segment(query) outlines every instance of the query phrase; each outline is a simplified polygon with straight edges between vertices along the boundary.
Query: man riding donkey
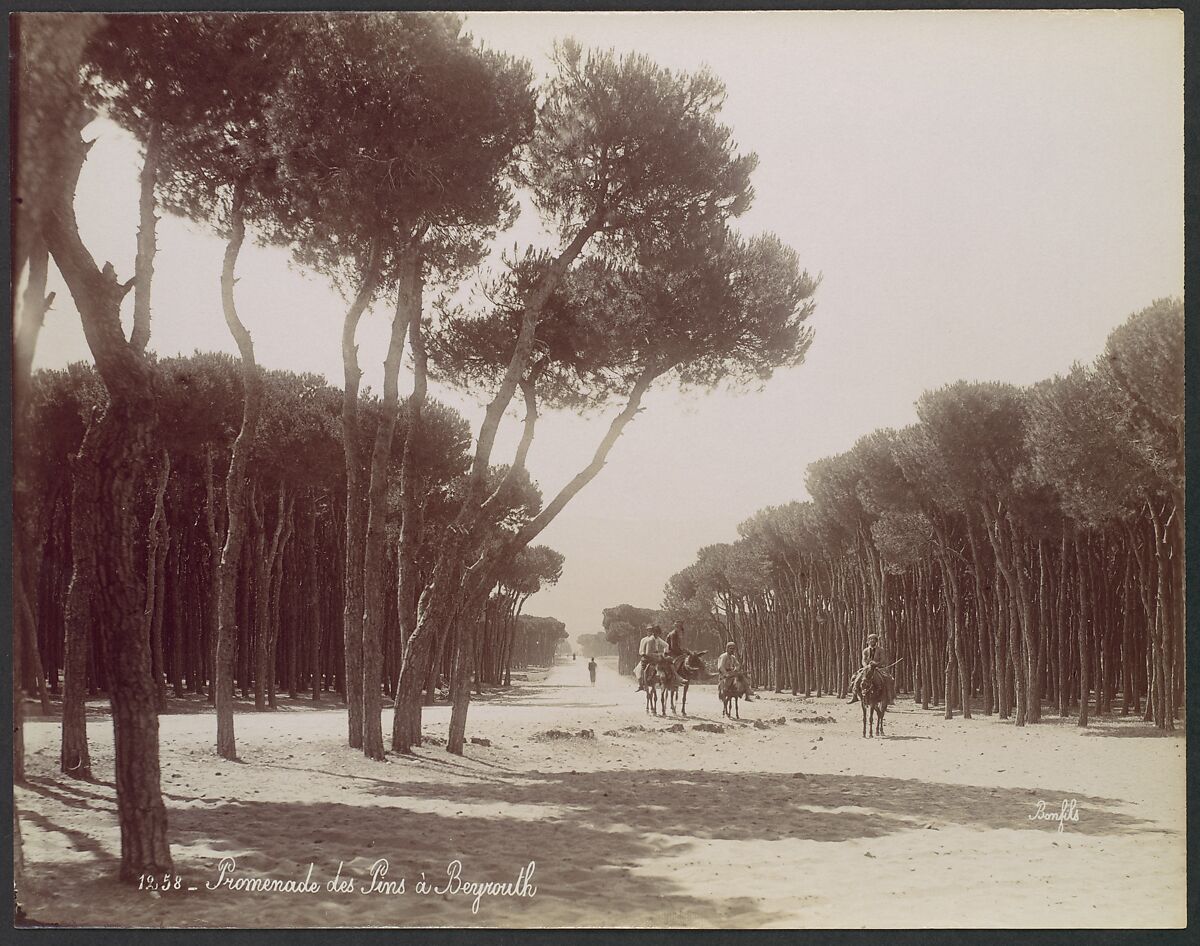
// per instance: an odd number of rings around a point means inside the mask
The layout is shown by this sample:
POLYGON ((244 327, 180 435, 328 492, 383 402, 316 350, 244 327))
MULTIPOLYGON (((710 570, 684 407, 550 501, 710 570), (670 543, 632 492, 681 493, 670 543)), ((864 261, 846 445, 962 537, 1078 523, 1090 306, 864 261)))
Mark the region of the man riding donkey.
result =
POLYGON ((670 632, 666 636, 666 656, 673 659, 687 654, 684 646, 683 635, 684 628, 681 621, 675 621, 670 632))
POLYGON ((642 638, 639 647, 639 661, 635 670, 635 675, 638 682, 637 690, 641 691, 646 689, 646 670, 651 667, 660 666, 664 672, 668 688, 674 684, 676 675, 672 664, 667 655, 668 645, 662 636, 662 631, 659 625, 647 625, 647 635, 642 638))
POLYGON ((730 640, 726 646, 726 650, 717 659, 718 685, 718 693, 722 692, 721 687, 726 680, 739 678, 744 688, 745 694, 743 698, 749 701, 755 698, 751 688, 749 678, 745 671, 741 660, 736 651, 736 643, 730 640))
POLYGON ((878 674, 882 679, 889 697, 894 691, 894 681, 891 675, 884 670, 879 669, 878 665, 882 657, 883 648, 878 635, 874 633, 869 633, 866 639, 866 643, 862 650, 861 665, 852 677, 850 683, 851 698, 847 702, 853 704, 861 698, 862 685, 874 674, 878 674))

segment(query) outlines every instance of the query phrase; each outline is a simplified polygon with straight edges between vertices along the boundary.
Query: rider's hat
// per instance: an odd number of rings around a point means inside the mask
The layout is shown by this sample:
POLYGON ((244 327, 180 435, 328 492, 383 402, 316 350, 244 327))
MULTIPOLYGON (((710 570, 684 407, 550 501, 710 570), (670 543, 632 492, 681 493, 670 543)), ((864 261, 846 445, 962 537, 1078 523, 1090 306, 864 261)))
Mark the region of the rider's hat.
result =
POLYGON ((867 641, 876 641, 879 639, 877 634, 873 633, 869 633, 867 637, 867 641))

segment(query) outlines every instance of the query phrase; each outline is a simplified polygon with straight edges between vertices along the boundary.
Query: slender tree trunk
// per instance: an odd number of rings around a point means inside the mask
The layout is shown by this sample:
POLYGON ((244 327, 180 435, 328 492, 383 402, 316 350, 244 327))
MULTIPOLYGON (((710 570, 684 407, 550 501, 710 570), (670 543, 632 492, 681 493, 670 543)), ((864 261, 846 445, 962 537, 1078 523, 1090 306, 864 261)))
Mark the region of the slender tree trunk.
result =
POLYGON ((270 576, 264 512, 261 508, 261 495, 257 489, 252 487, 248 506, 251 516, 254 538, 247 574, 254 577, 248 604, 249 621, 247 626, 254 629, 253 648, 247 663, 253 666, 252 674, 255 712, 266 711, 265 683, 267 675, 267 658, 269 647, 269 636, 267 630, 270 576))
POLYGON ((397 282, 397 298, 389 345, 383 368, 383 395, 371 462, 368 492, 368 514, 363 561, 365 597, 364 604, 362 683, 364 704, 363 751, 369 758, 380 760, 384 758, 381 720, 379 711, 381 671, 383 665, 382 638, 386 614, 386 530, 388 470, 396 421, 399 409, 398 376, 405 337, 413 320, 421 318, 421 260, 411 246, 404 253, 397 282))
POLYGON ((207 589, 208 597, 205 618, 208 641, 205 664, 208 675, 207 697, 210 705, 215 704, 216 684, 216 658, 219 633, 220 591, 220 563, 223 542, 218 522, 218 509, 214 482, 212 449, 207 449, 204 458, 204 471, 206 495, 205 517, 208 548, 208 580, 207 589))
POLYGON ((1167 600, 1168 592, 1167 585, 1168 561, 1166 553, 1167 543, 1166 529, 1164 525, 1165 514, 1160 512, 1150 503, 1154 539, 1155 589, 1153 625, 1154 629, 1154 639, 1157 645, 1156 664, 1156 673, 1159 683, 1159 696, 1156 701, 1155 725, 1165 730, 1174 730, 1173 713, 1174 691, 1171 663, 1171 649, 1167 600))
POLYGON ((71 539, 72 571, 66 606, 62 734, 60 764, 63 773, 91 781, 90 756, 86 730, 87 654, 93 607, 93 584, 96 565, 88 528, 99 501, 100 475, 95 463, 97 450, 94 417, 89 424, 79 452, 72 460, 71 539))
POLYGON ((1065 719, 1069 714, 1069 700, 1067 679, 1068 665, 1068 618, 1069 600, 1067 595, 1068 583, 1067 561, 1069 553, 1073 551, 1074 545, 1068 543, 1067 535, 1064 531, 1060 547, 1060 564, 1058 593, 1056 598, 1057 610, 1056 632, 1058 637, 1057 695, 1059 716, 1065 719))
POLYGON ((321 641, 323 629, 321 616, 319 579, 320 571, 320 552, 317 539, 317 519, 319 514, 317 501, 315 495, 310 495, 305 510, 305 519, 304 554, 308 556, 305 581, 307 605, 307 613, 309 617, 311 637, 309 643, 310 651, 309 658, 311 673, 312 699, 316 703, 321 700, 321 641))
POLYGON ((366 517, 358 406, 361 375, 355 338, 358 324, 377 287, 381 252, 380 242, 377 236, 372 243, 370 254, 359 292, 344 318, 342 341, 344 384, 342 415, 344 452, 346 471, 345 551, 343 617, 345 695, 348 709, 348 744, 354 748, 363 748, 363 647, 364 601, 363 573, 366 517))
POLYGON ((169 675, 174 696, 178 699, 183 697, 185 692, 184 675, 185 658, 184 653, 185 646, 183 626, 184 600, 188 585, 185 579, 184 554, 181 545, 182 535, 179 541, 172 543, 172 567, 168 570, 171 577, 171 593, 169 597, 173 604, 171 627, 171 654, 169 675))
POLYGON ((1040 721, 1037 655, 1039 646, 1038 633, 1034 616, 1032 594, 1029 583, 1033 568, 1028 552, 1010 517, 1006 514, 1004 522, 1008 528, 1006 544, 1012 559, 1012 572, 1015 576, 1016 603, 1018 607, 1023 661, 1021 669, 1025 691, 1025 722, 1035 723, 1040 721))
POLYGON ((392 748, 399 752, 408 752, 413 747, 421 744, 421 710, 420 690, 423 666, 430 649, 430 635, 417 634, 419 570, 417 556, 423 525, 423 510, 418 492, 415 446, 419 435, 427 389, 427 360, 420 314, 409 321, 410 344, 414 363, 414 389, 409 401, 408 419, 402 456, 401 479, 401 534, 397 557, 398 576, 397 591, 397 607, 402 645, 400 674, 397 680, 393 715, 392 748))
POLYGON ((1085 548, 1081 535, 1077 531, 1074 537, 1077 566, 1079 575, 1078 588, 1078 613, 1077 617, 1079 668, 1079 709, 1078 726, 1084 727, 1088 726, 1088 708, 1090 692, 1088 658, 1088 640, 1090 636, 1092 583, 1091 578, 1090 551, 1085 548))
POLYGON ((246 507, 247 470, 261 410, 262 378, 255 357, 251 336, 238 316, 233 292, 237 259, 244 239, 243 199, 240 190, 234 196, 230 234, 225 251, 221 281, 222 302, 226 323, 239 349, 243 384, 243 410, 241 427, 233 445, 226 480, 226 535, 218 572, 218 629, 214 675, 218 755, 229 760, 237 758, 233 711, 234 689, 234 658, 239 634, 237 592, 246 528, 246 507))

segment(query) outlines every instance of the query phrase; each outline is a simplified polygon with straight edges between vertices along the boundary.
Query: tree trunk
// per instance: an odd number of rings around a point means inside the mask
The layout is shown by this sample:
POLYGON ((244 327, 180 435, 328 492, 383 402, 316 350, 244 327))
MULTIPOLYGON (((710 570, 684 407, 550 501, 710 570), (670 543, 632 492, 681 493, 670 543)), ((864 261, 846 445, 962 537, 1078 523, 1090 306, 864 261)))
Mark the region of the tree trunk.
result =
POLYGON ((1091 621, 1091 598, 1092 590, 1090 556, 1090 550, 1085 549, 1080 533, 1076 532, 1074 539, 1078 574, 1078 608, 1077 621, 1079 668, 1079 710, 1078 725, 1083 728, 1088 725, 1089 682, 1088 649, 1091 621))
POLYGON ((220 561, 223 542, 218 522, 218 509, 214 482, 212 448, 205 450, 204 471, 206 496, 205 517, 208 554, 208 597, 205 613, 208 648, 203 661, 208 673, 207 699, 210 705, 215 705, 216 683, 216 656, 219 633, 220 591, 220 561))
POLYGON ((307 607, 306 612, 310 623, 309 660, 311 673, 312 699, 315 703, 320 701, 321 683, 320 649, 323 626, 321 618, 319 579, 321 554, 317 541, 317 529, 318 507, 315 496, 310 495, 305 510, 304 554, 308 556, 305 583, 307 607))
POLYGON ((94 427, 97 421, 94 417, 89 424, 78 453, 72 460, 71 539, 72 573, 67 596, 66 613, 62 730, 60 765, 63 773, 91 781, 90 756, 86 732, 87 651, 93 611, 94 550, 88 534, 89 522, 99 503, 100 474, 96 464, 97 445, 94 427))
POLYGON ((427 360, 420 313, 408 323, 414 366, 414 388, 410 398, 401 469, 401 532, 397 558, 397 607, 401 642, 401 662, 394 703, 392 749, 404 753, 421 742, 420 669, 430 649, 428 637, 417 635, 417 618, 419 575, 417 554, 423 528, 423 509, 418 492, 415 446, 419 435, 427 389, 427 360))
POLYGON ((1156 664, 1156 673, 1159 683, 1159 697, 1156 701, 1155 725, 1165 730, 1174 730, 1173 714, 1174 690, 1172 675, 1170 635, 1167 602, 1168 591, 1167 587, 1168 559, 1166 553, 1168 540, 1164 523, 1165 513, 1160 513, 1151 501, 1150 506, 1155 546, 1154 560, 1156 577, 1154 599, 1153 636, 1157 645, 1156 664))
POLYGON ((345 552, 343 618, 345 696, 348 709, 348 744, 354 748, 363 748, 363 639, 364 613, 363 560, 365 540, 365 497, 363 483, 363 463, 358 416, 358 404, 361 375, 355 338, 358 322, 374 294, 378 281, 381 251, 379 238, 372 241, 369 259, 358 294, 345 315, 342 338, 344 385, 342 413, 344 454, 346 470, 345 552))
POLYGON ((143 618, 146 636, 151 641, 152 671, 155 685, 157 710, 161 712, 165 707, 166 698, 162 640, 163 595, 165 586, 164 575, 165 546, 170 536, 165 535, 163 499, 170 474, 170 455, 164 450, 161 456, 158 473, 158 483, 155 494, 154 509, 148 530, 148 547, 146 567, 146 597, 143 618))
POLYGON ((239 190, 234 197, 230 234, 224 256, 221 280, 221 294, 226 323, 239 349, 243 384, 243 410, 241 427, 233 445, 226 480, 226 535, 218 572, 218 627, 214 675, 214 685, 217 722, 217 752, 223 759, 237 759, 233 712, 235 651, 239 635, 237 593, 246 528, 246 503, 247 471, 261 409, 262 393, 262 377, 256 362, 251 336, 238 316, 233 292, 237 259, 244 239, 243 200, 239 190))
POLYGON ((479 631, 478 626, 482 617, 480 596, 471 596, 457 616, 458 627, 452 678, 452 709, 447 742, 447 752, 462 756, 465 742, 465 730, 470 701, 471 680, 476 638, 479 631))
POLYGON ((363 561, 364 605, 362 682, 364 707, 363 750, 367 757, 382 761, 384 754, 379 704, 383 629, 386 617, 386 534, 388 467, 391 458, 394 430, 399 408, 398 377, 405 337, 413 320, 421 319, 421 261, 414 249, 410 247, 403 252, 397 284, 397 298, 389 345, 383 367, 383 395, 371 462, 368 492, 368 514, 363 561))
POLYGON ((85 336, 110 400, 96 424, 96 465, 105 472, 88 537, 95 549, 96 575, 94 602, 113 708, 117 808, 121 832, 121 879, 132 882, 143 873, 167 873, 172 867, 167 835, 167 821, 160 788, 158 729, 148 643, 143 634, 144 575, 137 559, 145 550, 146 535, 136 512, 157 417, 152 367, 126 342, 120 322, 120 304, 130 285, 120 285, 110 264, 99 270, 80 238, 74 211, 74 191, 88 148, 77 136, 87 117, 81 109, 71 116, 69 140, 64 139, 66 173, 55 205, 46 222, 46 242, 80 312, 85 336))
MULTIPOLYGON (((12 287, 14 301, 23 255, 28 263, 26 284, 13 336, 13 415, 16 438, 14 442, 14 511, 13 560, 14 592, 22 595, 21 549, 32 545, 29 521, 36 500, 35 492, 23 462, 23 444, 28 443, 30 434, 28 404, 33 359, 39 334, 54 299, 54 293, 45 294, 48 271, 49 252, 39 229, 26 209, 24 225, 17 227, 14 241, 24 248, 15 247, 12 287)), ((26 654, 27 647, 20 629, 23 618, 18 616, 14 629, 14 771, 21 782, 24 778, 24 696, 21 691, 17 669, 36 656, 36 642, 32 654, 26 654)), ((86 734, 82 738, 84 767, 75 770, 81 777, 91 777, 87 765, 86 734)), ((79 735, 78 728, 72 738, 79 735)))

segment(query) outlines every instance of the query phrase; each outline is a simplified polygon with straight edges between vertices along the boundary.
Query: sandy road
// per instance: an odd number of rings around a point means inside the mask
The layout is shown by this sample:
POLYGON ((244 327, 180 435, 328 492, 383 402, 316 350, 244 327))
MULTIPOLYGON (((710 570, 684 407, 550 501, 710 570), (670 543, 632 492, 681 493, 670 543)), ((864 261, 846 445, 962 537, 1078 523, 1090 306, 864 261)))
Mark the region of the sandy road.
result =
POLYGON ((27 725, 29 787, 17 789, 26 861, 26 910, 37 920, 70 924, 158 926, 723 926, 746 927, 1170 926, 1184 923, 1184 739, 1156 734, 1138 720, 1104 720, 1084 731, 1057 719, 1020 730, 998 719, 950 720, 902 701, 889 716, 887 739, 862 740, 858 708, 835 700, 769 695, 743 708, 742 723, 721 722, 713 686, 693 687, 688 717, 648 718, 641 695, 604 660, 593 688, 581 658, 473 703, 466 756, 448 756, 442 747, 450 709, 442 705, 426 711, 427 744, 413 757, 374 763, 344 745, 345 711, 288 701, 276 713, 238 713, 239 764, 223 762, 212 755, 214 718, 200 706, 161 717, 162 766, 176 870, 185 888, 166 897, 124 888, 112 881, 119 844, 111 779, 111 728, 99 717, 89 726, 99 783, 74 783, 56 774, 57 725, 48 719, 27 725), (231 878, 314 881, 317 891, 267 893, 218 887, 222 857, 235 860, 231 878), (1078 818, 1063 825, 1037 818, 1073 800, 1078 818), (382 861, 393 884, 404 878, 405 891, 369 889, 382 861), (475 900, 464 882, 514 885, 475 900), (518 875, 534 863, 533 882, 516 891, 518 875), (328 889, 336 877, 350 888, 328 889))

